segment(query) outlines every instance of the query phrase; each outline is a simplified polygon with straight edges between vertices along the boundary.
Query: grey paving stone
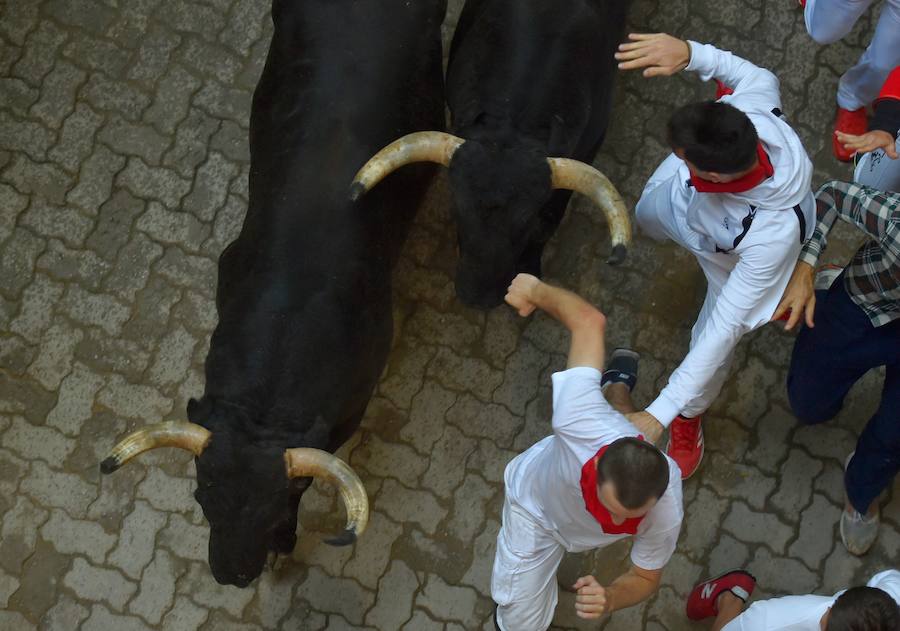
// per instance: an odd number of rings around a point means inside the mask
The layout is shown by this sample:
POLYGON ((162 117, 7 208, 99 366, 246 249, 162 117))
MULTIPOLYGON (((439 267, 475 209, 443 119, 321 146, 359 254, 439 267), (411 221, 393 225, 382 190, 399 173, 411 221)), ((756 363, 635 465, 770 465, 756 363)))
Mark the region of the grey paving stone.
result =
POLYGON ((158 80, 153 104, 148 108, 144 115, 144 120, 152 124, 163 133, 169 135, 173 133, 181 121, 187 116, 192 94, 198 89, 201 84, 200 80, 180 66, 173 66, 167 70, 165 75, 158 80))
POLYGON ((53 470, 41 461, 33 461, 28 475, 21 482, 20 491, 26 494, 45 507, 52 507, 64 509, 69 515, 77 519, 84 519, 87 515, 87 509, 96 497, 97 491, 94 486, 84 481, 80 476, 67 472, 53 470))
POLYGON ((117 183, 126 188, 134 195, 141 198, 159 200, 167 207, 171 209, 176 208, 180 205, 182 198, 188 193, 190 184, 170 169, 149 166, 138 158, 130 158, 124 170, 117 177, 117 183))
POLYGON ((782 484, 778 491, 771 497, 771 503, 787 515, 795 515, 809 504, 811 500, 812 481, 818 475, 822 468, 821 462, 812 459, 799 450, 792 450, 782 470, 782 484))
POLYGON ((59 388, 59 397, 56 405, 47 417, 47 425, 58 429, 68 436, 77 436, 82 423, 90 418, 93 412, 93 401, 103 382, 103 378, 82 364, 75 363, 72 370, 63 380, 59 388))
MULTIPOLYGON (((140 580, 142 572, 153 558, 156 547, 157 535, 166 523, 166 514, 153 509, 146 501, 136 500, 133 509, 124 520, 119 536, 118 544, 108 557, 108 563, 121 571, 134 580, 140 580)), ((142 612, 131 609, 135 613, 142 612)))
POLYGON ((13 67, 14 74, 34 87, 39 87, 42 80, 54 65, 57 52, 66 39, 66 33, 52 22, 42 21, 29 33, 23 55, 13 67))
POLYGON ((43 538, 53 545, 58 552, 68 555, 80 554, 88 557, 92 563, 101 564, 109 551, 115 544, 115 537, 103 531, 102 527, 95 522, 82 520, 74 520, 68 517, 64 511, 55 508, 51 514, 50 518, 43 526, 40 531, 43 538))
POLYGON ((89 326, 97 326, 104 330, 109 336, 118 336, 122 330, 122 326, 130 317, 129 310, 112 296, 85 291, 76 285, 70 285, 60 303, 60 308, 71 318, 77 322, 89 326))
POLYGON ((449 499, 462 482, 466 473, 464 467, 460 466, 474 449, 477 444, 475 440, 468 438, 451 426, 447 426, 438 442, 434 446, 427 465, 428 468, 422 481, 426 488, 430 489, 442 499, 449 499))
POLYGON ((31 425, 22 417, 14 416, 10 425, 4 432, 2 440, 2 446, 14 452, 20 457, 30 460, 39 459, 43 460, 52 466, 58 466, 71 452, 74 448, 74 441, 65 437, 55 429, 31 425))
MULTIPOLYGON (((24 292, 19 313, 10 325, 10 330, 35 343, 39 342, 42 334, 50 326, 53 319, 53 310, 55 305, 64 292, 64 286, 40 273, 24 292)), ((22 232, 23 236, 28 233, 22 232)), ((10 251, 14 250, 11 245, 10 251)))
POLYGON ((708 567, 710 576, 716 576, 731 569, 745 567, 750 557, 749 547, 726 534, 722 534, 717 545, 712 550, 709 557, 708 567))
POLYGON ((492 368, 485 362, 475 358, 463 357, 442 346, 428 367, 427 372, 428 377, 433 378, 450 390, 470 392, 483 401, 489 401, 492 393, 502 382, 502 373, 492 368))
MULTIPOLYGON (((35 130, 39 128, 36 124, 13 118, 24 119, 27 115, 31 105, 37 101, 40 95, 39 90, 19 78, 3 75, 0 80, 0 107, 9 110, 14 117, 7 114, 4 119, 7 126, 22 125, 22 134, 28 136, 28 129, 35 130)), ((8 132, 4 134, 4 146, 25 145, 19 137, 20 133, 16 130, 15 132, 8 132)), ((0 50, 11 50, 4 48, 0 47, 0 50)), ((33 133, 45 133, 38 131, 33 133)), ((28 150, 34 150, 30 146, 28 150)))
POLYGON ((86 73, 82 70, 73 65, 63 61, 57 61, 53 69, 44 79, 42 87, 40 100, 32 106, 30 113, 52 129, 57 129, 68 115, 74 111, 76 92, 86 79, 86 73))
POLYGON ((102 35, 115 19, 115 13, 113 9, 95 0, 47 0, 44 5, 44 11, 55 19, 63 24, 86 30, 96 35, 102 35))
POLYGON ((773 557, 769 551, 764 548, 759 548, 747 568, 757 579, 759 584, 764 586, 769 593, 782 594, 808 594, 815 590, 819 580, 815 573, 810 570, 800 562, 791 558, 773 557))
POLYGON ((40 526, 49 516, 49 512, 38 506, 25 496, 16 497, 14 506, 3 514, 0 545, 0 564, 7 571, 21 579, 22 573, 22 564, 34 553, 37 537, 37 533, 40 526))
POLYGON ((473 614, 475 606, 476 592, 472 588, 449 585, 436 574, 429 574, 422 592, 416 596, 415 602, 416 606, 427 610, 437 618, 443 620, 452 620, 462 623, 465 628, 471 628, 476 623, 473 614))
POLYGON ((174 145, 164 157, 163 164, 174 168, 184 178, 192 178, 196 167, 205 159, 208 153, 208 140, 217 130, 222 123, 217 118, 196 107, 191 107, 178 125, 174 145))
POLYGON ((63 594, 57 602, 41 619, 41 628, 50 631, 67 631, 78 625, 90 615, 90 611, 69 595, 63 594))
POLYGON ((13 151, 26 152, 31 159, 38 161, 45 160, 47 152, 54 142, 54 133, 45 126, 35 122, 19 120, 6 112, 0 111, 0 134, 4 139, 4 148, 13 151))
POLYGON ((129 122, 113 114, 97 135, 98 140, 106 144, 116 153, 121 155, 138 157, 148 164, 155 165, 159 164, 163 154, 168 148, 171 142, 170 138, 160 134, 147 124, 129 122))
POLYGON ((18 191, 32 196, 34 200, 46 201, 58 205, 63 205, 67 191, 73 186, 72 177, 64 171, 51 163, 37 163, 21 153, 15 153, 11 163, 2 174, 2 179, 13 185, 18 191))
POLYGON ((151 628, 139 619, 133 616, 126 616, 114 614, 106 607, 102 604, 97 604, 92 607, 91 615, 84 623, 81 628, 85 631, 105 631, 110 629, 114 629, 124 631, 146 631, 151 628))
POLYGON ((767 497, 775 488, 776 480, 762 475, 760 471, 749 466, 732 463, 717 454, 713 454, 709 459, 708 464, 713 465, 703 470, 703 481, 707 484, 721 497, 744 500, 757 510, 762 510, 767 497))
POLYGON ((218 82, 211 79, 207 79, 195 97, 193 102, 195 106, 200 108, 215 118, 230 120, 244 127, 248 126, 251 97, 250 91, 223 86, 218 82))
POLYGON ((489 501, 496 498, 495 494, 496 490, 490 486, 478 475, 471 473, 467 473, 464 481, 455 491, 453 495, 453 511, 446 523, 446 531, 448 535, 462 542, 472 541, 483 528, 489 501))
POLYGON ((94 291, 99 290, 101 282, 110 269, 110 265, 90 250, 69 248, 59 240, 51 239, 48 243, 48 247, 36 262, 36 269, 55 279, 65 282, 74 281, 94 291))
POLYGON ((148 422, 157 422, 168 413, 171 407, 171 401, 159 394, 156 389, 149 386, 130 383, 118 375, 112 375, 97 396, 97 402, 123 418, 141 419, 148 422))
POLYGON ((413 399, 409 415, 409 421, 401 431, 400 436, 422 453, 429 453, 442 434, 443 419, 448 409, 452 406, 456 399, 455 394, 432 382, 428 381, 413 399))
POLYGON ((725 519, 722 523, 722 527, 740 541, 766 544, 779 553, 783 552, 788 541, 793 535, 791 528, 782 522, 774 515, 752 511, 746 504, 740 501, 735 501, 725 519))
POLYGON ((209 42, 197 37, 186 37, 185 42, 179 51, 179 58, 180 62, 200 75, 210 76, 227 85, 233 83, 238 73, 244 65, 244 60, 229 49, 219 45, 209 42))
POLYGON ((263 35, 263 21, 267 21, 269 7, 251 0, 239 0, 234 5, 228 17, 228 22, 224 29, 219 35, 219 40, 243 56, 247 56, 251 45, 263 35))
POLYGON ((55 237, 64 241, 69 247, 78 248, 83 246, 84 240, 93 228, 93 221, 73 208, 49 204, 39 199, 34 199, 28 211, 21 218, 21 224, 30 228, 37 233, 55 237))
POLYGON ((62 54, 73 63, 87 69, 101 71, 108 76, 115 79, 120 78, 128 64, 131 54, 128 50, 124 49, 105 39, 97 37, 89 37, 85 36, 70 40, 62 50, 62 54))
POLYGON ((162 623, 162 628, 169 629, 177 629, 180 631, 195 631, 200 628, 206 620, 208 615, 208 611, 196 605, 188 598, 184 596, 178 596, 172 608, 164 617, 162 623))
POLYGON ((161 531, 159 535, 159 544, 168 548, 179 558, 203 562, 207 561, 207 556, 209 537, 209 529, 207 525, 199 526, 193 525, 185 518, 178 514, 170 514, 168 524, 161 531))
MULTIPOLYGON (((151 267, 163 254, 163 247, 152 241, 143 234, 137 233, 120 249, 116 266, 104 282, 104 289, 121 299, 130 302, 134 301, 137 293, 146 287, 150 276, 151 267)), ((108 254, 116 252, 116 243, 120 234, 124 240, 130 234, 120 229, 128 226, 110 225, 105 233, 94 232, 97 243, 102 239, 107 240, 107 246, 100 251, 106 250, 108 254)), ((111 222, 119 221, 111 216, 111 222)), ((111 209, 114 216, 115 209, 111 209)))
POLYGON ((401 443, 386 442, 373 434, 365 438, 362 443, 353 453, 351 463, 353 467, 363 469, 374 475, 381 477, 394 477, 407 487, 416 487, 422 475, 429 467, 429 461, 418 455, 414 449, 401 443))
MULTIPOLYGON (((181 42, 181 36, 155 24, 152 24, 146 33, 142 33, 138 50, 134 58, 134 63, 128 69, 127 78, 142 84, 147 88, 151 87, 156 81, 167 70, 172 53, 181 42)), ((162 13, 168 14, 168 10, 162 13)))
POLYGON ((428 534, 434 534, 438 523, 447 515, 447 509, 441 507, 434 496, 426 491, 408 489, 388 478, 384 483, 381 494, 377 497, 374 503, 375 507, 385 513, 392 519, 401 523, 414 522, 420 525, 428 534))
POLYGON ((78 182, 72 190, 67 193, 66 200, 89 214, 95 214, 110 197, 115 177, 125 166, 126 158, 113 153, 105 147, 99 146, 93 152, 81 165, 80 173, 78 182))
POLYGON ((121 80, 113 80, 100 73, 95 72, 89 76, 87 84, 82 88, 80 93, 94 109, 102 111, 116 112, 125 118, 134 121, 139 120, 143 112, 150 105, 150 96, 136 88, 131 84, 121 80))
POLYGON ((398 629, 411 617, 412 611, 413 594, 418 590, 419 584, 415 574, 401 561, 394 561, 388 571, 381 579, 378 586, 378 595, 374 607, 366 614, 365 623, 380 629, 398 629))
POLYGON ((421 390, 423 385, 425 368, 437 351, 435 347, 402 338, 392 352, 385 374, 378 387, 379 392, 401 408, 408 409, 414 396, 421 390))
POLYGON ((0 24, 0 31, 15 44, 21 46, 25 43, 27 35, 34 30, 38 23, 39 13, 38 15, 39 5, 30 3, 12 3, 4 7, 4 19, 0 24))
POLYGON ((160 13, 158 17, 175 31, 194 33, 213 40, 218 32, 224 27, 225 20, 222 14, 207 5, 183 3, 171 8, 171 10, 160 13))
POLYGON ((164 614, 173 605, 175 592, 175 584, 181 573, 168 553, 164 550, 158 550, 152 563, 143 571, 139 594, 127 605, 129 612, 139 615, 152 624, 159 624, 164 614))
POLYGON ((250 157, 248 140, 246 131, 232 121, 225 120, 210 140, 210 148, 222 154, 231 161, 244 164, 249 163, 250 157))

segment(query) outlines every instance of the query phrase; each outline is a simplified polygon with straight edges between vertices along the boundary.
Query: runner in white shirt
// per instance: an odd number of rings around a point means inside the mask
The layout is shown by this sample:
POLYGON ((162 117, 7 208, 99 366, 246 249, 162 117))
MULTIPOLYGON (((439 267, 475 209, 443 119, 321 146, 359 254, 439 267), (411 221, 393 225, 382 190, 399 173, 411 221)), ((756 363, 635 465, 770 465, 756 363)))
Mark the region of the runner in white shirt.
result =
POLYGON ((707 295, 692 332, 689 352, 654 402, 633 420, 650 440, 656 441, 666 426, 669 430, 668 454, 679 463, 684 479, 698 468, 703 454, 703 436, 700 417, 718 395, 728 373, 735 347, 743 335, 769 322, 787 284, 802 243, 811 235, 815 222, 815 202, 810 188, 812 165, 797 134, 782 118, 778 79, 772 73, 726 51, 662 34, 632 34, 616 55, 622 69, 644 68, 644 76, 671 75, 683 69, 697 72, 703 80, 715 79, 728 87, 719 100, 689 104, 674 112, 667 127, 673 152, 652 174, 636 207, 636 221, 643 232, 656 240, 671 239, 694 254, 707 280, 707 295))
POLYGON ((872 577, 866 585, 839 592, 833 596, 806 595, 777 598, 755 602, 743 611, 749 593, 746 589, 749 575, 741 571, 734 571, 696 585, 688 599, 687 614, 690 619, 697 620, 716 616, 710 631, 897 631, 900 627, 900 572, 892 569, 881 572, 872 577))
POLYGON ((490 589, 497 605, 496 624, 503 631, 544 631, 552 621, 558 594, 556 572, 565 552, 579 552, 601 547, 628 536, 633 536, 632 568, 605 588, 589 575, 575 582, 577 615, 584 618, 597 618, 606 613, 642 602, 658 589, 661 572, 674 551, 683 516, 681 482, 677 465, 651 444, 643 441, 634 426, 608 403, 601 392, 601 370, 603 366, 605 319, 602 313, 571 292, 547 285, 531 275, 519 274, 514 280, 505 299, 525 317, 539 307, 560 322, 572 332, 567 370, 553 375, 553 433, 511 461, 505 471, 506 494, 490 589))

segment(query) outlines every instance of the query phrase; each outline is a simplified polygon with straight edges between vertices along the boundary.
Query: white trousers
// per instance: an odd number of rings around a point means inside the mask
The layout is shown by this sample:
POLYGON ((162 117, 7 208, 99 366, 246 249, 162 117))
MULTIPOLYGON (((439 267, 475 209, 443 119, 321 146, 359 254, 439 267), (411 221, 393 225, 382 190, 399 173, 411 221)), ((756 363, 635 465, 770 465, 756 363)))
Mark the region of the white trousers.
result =
MULTIPOLYGON (((838 105, 844 109, 855 110, 871 104, 877 96, 887 76, 900 62, 900 0, 885 0, 872 41, 856 64, 841 76, 837 96, 838 105)), ((807 29, 811 37, 820 44, 828 44, 838 41, 849 33, 860 16, 872 4, 873 0, 807 0, 804 14, 807 29)))
MULTIPOLYGON (((687 226, 686 212, 692 195, 678 178, 673 177, 683 163, 676 155, 670 154, 651 176, 636 206, 635 216, 637 224, 643 233, 658 241, 672 240, 694 254, 707 280, 707 292, 698 317, 692 329, 690 348, 694 346, 715 308, 718 297, 736 263, 735 257, 723 253, 709 252, 701 247, 698 235, 687 226)), ((694 417, 706 411, 719 394, 728 376, 734 353, 733 349, 722 366, 707 384, 702 393, 687 403, 681 411, 682 416, 694 417)))
POLYGON ((564 547, 552 537, 550 533, 535 522, 528 513, 505 499, 502 516, 502 526, 498 534, 496 550, 491 582, 491 595, 497 606, 497 623, 502 631, 544 631, 551 625, 558 599, 557 571, 565 552, 564 547))

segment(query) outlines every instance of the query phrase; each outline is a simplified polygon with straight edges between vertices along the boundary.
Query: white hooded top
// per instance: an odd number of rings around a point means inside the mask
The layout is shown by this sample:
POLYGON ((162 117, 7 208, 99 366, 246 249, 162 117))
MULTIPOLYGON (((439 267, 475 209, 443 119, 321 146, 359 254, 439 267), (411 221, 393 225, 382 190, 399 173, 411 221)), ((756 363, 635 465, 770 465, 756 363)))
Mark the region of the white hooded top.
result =
POLYGON ((702 80, 718 79, 735 91, 719 100, 744 112, 752 122, 774 169, 774 174, 755 187, 743 193, 699 193, 689 184, 690 170, 682 161, 675 176, 687 191, 683 198, 689 200, 685 208, 672 208, 676 222, 682 225, 683 244, 699 257, 727 270, 728 278, 719 292, 712 312, 704 322, 689 352, 658 397, 646 410, 666 426, 693 401, 699 399, 717 371, 727 369, 728 358, 742 335, 770 321, 793 270, 802 242, 811 236, 815 223, 815 200, 811 190, 812 165, 797 133, 781 118, 779 84, 774 74, 726 51, 690 41, 691 59, 686 69, 697 72, 702 80))

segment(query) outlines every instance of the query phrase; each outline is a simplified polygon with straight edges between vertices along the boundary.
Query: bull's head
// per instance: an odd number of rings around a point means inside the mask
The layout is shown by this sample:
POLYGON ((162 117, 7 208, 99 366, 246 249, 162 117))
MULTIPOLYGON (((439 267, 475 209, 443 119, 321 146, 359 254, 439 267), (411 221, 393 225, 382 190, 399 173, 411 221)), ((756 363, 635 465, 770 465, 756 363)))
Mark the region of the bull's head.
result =
POLYGON ((623 260, 631 240, 631 229, 626 208, 617 190, 604 175, 589 165, 572 159, 546 157, 520 147, 508 148, 486 145, 477 139, 469 141, 441 132, 417 132, 399 139, 378 152, 357 174, 351 187, 351 199, 358 199, 390 173, 407 164, 418 162, 435 162, 449 167, 460 250, 456 282, 457 293, 461 300, 474 306, 491 307, 501 303, 509 283, 517 272, 524 253, 546 230, 541 210, 554 189, 572 190, 587 196, 603 211, 610 230, 613 245, 609 263, 618 264, 623 260))
POLYGON ((347 511, 347 524, 344 533, 326 543, 341 545, 352 544, 365 528, 368 520, 368 499, 361 481, 347 464, 328 452, 309 448, 288 449, 243 447, 226 434, 213 434, 202 426, 187 422, 165 422, 138 429, 119 442, 100 466, 103 473, 112 473, 138 454, 159 447, 176 447, 190 451, 196 456, 198 486, 195 495, 210 525, 209 562, 214 577, 219 583, 245 587, 261 573, 269 553, 290 553, 296 541, 295 531, 298 493, 315 477, 323 477, 338 485, 347 511))

